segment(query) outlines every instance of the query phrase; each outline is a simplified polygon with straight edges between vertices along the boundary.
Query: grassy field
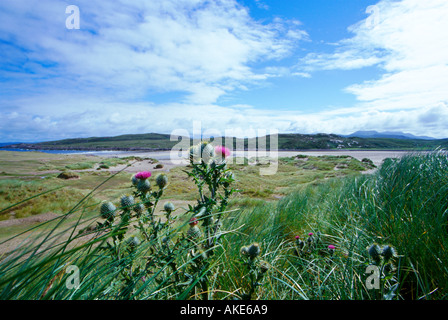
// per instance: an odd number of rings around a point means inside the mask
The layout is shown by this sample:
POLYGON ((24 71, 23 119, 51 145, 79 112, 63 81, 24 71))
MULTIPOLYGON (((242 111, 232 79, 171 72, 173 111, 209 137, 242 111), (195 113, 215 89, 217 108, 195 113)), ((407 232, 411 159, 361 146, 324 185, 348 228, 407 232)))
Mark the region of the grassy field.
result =
MULTIPOLYGON (((243 165, 233 164, 229 166, 235 177, 234 187, 239 190, 231 196, 229 205, 223 215, 223 236, 213 255, 197 252, 197 245, 185 245, 189 215, 183 215, 183 210, 177 211, 178 219, 159 236, 133 247, 123 247, 124 256, 117 260, 107 253, 107 242, 115 235, 113 230, 87 233, 90 237, 77 236, 81 219, 85 225, 101 222, 98 205, 101 200, 117 198, 131 191, 129 172, 77 171, 81 179, 60 181, 54 172, 42 180, 43 172, 35 171, 36 175, 29 175, 40 163, 28 155, 25 164, 28 170, 7 168, 2 179, 1 204, 8 194, 15 193, 13 202, 62 185, 58 192, 68 189, 70 194, 61 194, 48 202, 63 198, 77 203, 48 225, 47 232, 37 232, 31 243, 3 256, 0 266, 0 295, 2 299, 243 299, 285 300, 320 299, 326 300, 411 299, 446 299, 448 288, 447 262, 448 162, 446 153, 410 154, 400 159, 388 159, 375 173, 364 175, 359 172, 373 168, 368 160, 359 161, 349 157, 296 157, 279 159, 277 175, 260 177, 257 170, 268 164, 243 165), (80 289, 72 290, 66 285, 68 265, 78 265, 82 275, 80 289), (368 288, 366 268, 375 264, 380 269, 379 288, 368 288), (241 249, 255 243, 261 251, 249 258, 241 249), (383 254, 374 256, 371 249, 374 244, 381 246, 383 254), (299 250, 301 240, 305 243, 304 250, 299 250), (147 255, 158 258, 154 263, 147 255), (104 182, 100 189, 93 189, 104 182)), ((198 196, 196 186, 183 170, 192 171, 189 166, 172 168, 167 174, 169 182, 162 200, 195 202, 198 196)), ((130 239, 139 233, 135 224, 129 232, 130 239)), ((54 158, 46 163, 52 165, 61 160, 54 158)), ((154 174, 150 183, 156 183, 154 174)), ((45 199, 40 206, 45 209, 45 199)))
MULTIPOLYGON (((129 183, 132 173, 126 170, 125 166, 149 160, 134 157, 122 158, 106 158, 78 155, 57 155, 38 152, 17 152, 1 151, 0 156, 0 211, 0 221, 12 218, 23 218, 28 216, 50 212, 64 214, 94 188, 101 185, 96 191, 91 203, 120 196, 130 191, 129 183), (58 178, 61 172, 68 172, 76 174, 77 179, 62 179, 58 178), (24 203, 6 210, 10 206, 39 194, 43 194, 24 203), (108 177, 115 173, 113 181, 102 184, 108 177)), ((237 160, 230 166, 238 176, 235 186, 240 190, 234 201, 246 197, 274 200, 284 196, 299 186, 316 181, 333 177, 355 174, 373 168, 372 164, 368 162, 362 162, 350 157, 342 156, 338 157, 325 156, 321 157, 291 158, 280 158, 277 173, 267 178, 259 175, 259 169, 270 165, 260 163, 253 165, 236 164, 244 161, 237 160)), ((165 194, 168 199, 177 200, 194 201, 197 194, 194 184, 184 172, 185 167, 176 167, 167 172, 170 182, 170 187, 165 194)), ((149 170, 155 166, 148 165, 149 170)), ((150 159, 151 164, 156 161, 150 159)))

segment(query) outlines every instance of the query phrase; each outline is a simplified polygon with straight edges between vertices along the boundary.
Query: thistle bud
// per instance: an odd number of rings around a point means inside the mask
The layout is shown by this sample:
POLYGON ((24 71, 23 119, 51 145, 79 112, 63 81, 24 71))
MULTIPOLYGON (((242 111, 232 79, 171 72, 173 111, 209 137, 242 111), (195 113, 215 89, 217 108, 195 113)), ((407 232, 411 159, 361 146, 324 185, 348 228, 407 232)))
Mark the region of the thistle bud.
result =
POLYGON ((139 181, 139 180, 136 175, 133 175, 131 179, 131 181, 133 185, 134 186, 136 187, 139 181))
POLYGON ((381 252, 381 251, 380 247, 376 244, 373 244, 368 250, 368 252, 371 258, 377 263, 379 263, 381 258, 380 256, 381 252))
POLYGON ((116 208, 113 204, 112 202, 106 201, 108 202, 103 202, 100 209, 100 213, 102 218, 107 219, 113 218, 116 210, 116 208))
POLYGON ((200 154, 199 147, 196 145, 189 147, 189 154, 190 162, 197 162, 200 158, 200 154))
POLYGON ((134 197, 131 195, 125 195, 120 198, 121 207, 125 209, 129 209, 130 207, 134 205, 134 197))
POLYGON ((175 209, 174 205, 170 202, 166 202, 164 205, 164 211, 168 213, 168 214, 175 210, 175 209))
POLYGON ((390 260, 392 257, 396 256, 396 254, 394 248, 388 245, 387 245, 383 247, 381 254, 386 262, 390 260))
POLYGON ((128 243, 129 247, 134 248, 138 246, 141 242, 139 238, 135 236, 133 237, 132 237, 127 240, 127 245, 128 243))
POLYGON ((149 180, 145 179, 140 179, 137 184, 137 190, 143 193, 144 193, 148 192, 151 188, 149 180))
POLYGON ((156 177, 156 183, 159 188, 162 189, 166 187, 168 183, 168 177, 163 172, 156 177))
POLYGON ((140 203, 135 206, 134 207, 134 211, 139 215, 143 214, 144 213, 146 208, 145 207, 142 203, 140 203))
POLYGON ((195 225, 192 225, 187 232, 187 237, 190 239, 196 239, 202 236, 202 233, 199 227, 195 225))
POLYGON ((248 248, 248 253, 251 259, 253 259, 259 255, 261 250, 260 251, 260 247, 258 243, 252 243, 248 248))
POLYGON ((205 163, 209 163, 212 158, 214 157, 215 153, 213 146, 208 142, 205 141, 201 143, 200 147, 201 157, 204 162, 205 163))

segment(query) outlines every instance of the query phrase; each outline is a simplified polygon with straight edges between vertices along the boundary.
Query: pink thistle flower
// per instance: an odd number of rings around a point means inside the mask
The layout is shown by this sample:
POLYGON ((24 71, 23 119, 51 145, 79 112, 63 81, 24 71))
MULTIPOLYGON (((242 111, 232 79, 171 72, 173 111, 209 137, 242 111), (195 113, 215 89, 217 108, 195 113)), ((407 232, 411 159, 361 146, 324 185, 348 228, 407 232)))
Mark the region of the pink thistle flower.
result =
POLYGON ((308 235, 311 237, 312 235, 313 237, 313 233, 311 231, 308 235))
POLYGON ((333 250, 335 250, 335 246, 334 245, 330 245, 329 244, 328 249, 333 250))
POLYGON ((151 172, 147 171, 142 171, 144 172, 138 172, 135 176, 137 179, 144 180, 150 177, 151 176, 151 172))
POLYGON ((198 222, 197 218, 193 217, 192 219, 191 217, 189 224, 190 226, 194 226, 198 224, 198 222))
POLYGON ((215 153, 223 158, 227 158, 231 153, 229 149, 225 147, 220 145, 215 147, 215 153))
POLYGON ((295 238, 296 239, 298 240, 300 237, 299 235, 296 235, 295 238))

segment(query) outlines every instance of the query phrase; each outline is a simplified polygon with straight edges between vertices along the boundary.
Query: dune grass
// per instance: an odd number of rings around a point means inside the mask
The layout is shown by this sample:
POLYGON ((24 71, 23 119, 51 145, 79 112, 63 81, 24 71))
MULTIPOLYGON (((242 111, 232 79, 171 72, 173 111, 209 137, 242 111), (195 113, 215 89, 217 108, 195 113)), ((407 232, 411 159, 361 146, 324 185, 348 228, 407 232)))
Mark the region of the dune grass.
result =
MULTIPOLYGON (((259 181, 252 171, 258 167, 233 168, 236 180, 249 185, 264 184, 260 192, 280 184, 289 192, 277 201, 270 201, 266 194, 257 199, 250 197, 251 193, 237 194, 228 210, 222 213, 224 234, 211 262, 202 270, 196 270, 195 277, 184 283, 186 274, 196 267, 201 256, 191 255, 192 246, 182 246, 180 241, 188 229, 188 219, 181 219, 172 227, 173 241, 176 254, 148 273, 143 272, 144 268, 127 269, 135 259, 147 259, 152 247, 160 244, 166 233, 132 250, 120 261, 113 260, 103 248, 111 237, 119 234, 120 230, 100 230, 78 233, 81 217, 89 217, 88 222, 94 226, 101 220, 98 216, 98 208, 85 202, 95 194, 89 193, 64 215, 55 221, 56 225, 45 232, 39 232, 33 242, 3 257, 0 263, 0 298, 5 299, 202 299, 244 299, 247 292, 252 292, 251 298, 264 300, 341 299, 359 300, 376 299, 446 299, 448 288, 447 218, 448 210, 448 161, 446 152, 438 152, 411 154, 400 159, 386 161, 378 171, 371 175, 348 175, 341 177, 326 176, 327 166, 299 158, 283 160, 290 164, 281 170, 282 182, 273 177, 266 177, 259 181), (368 289, 366 268, 373 263, 368 248, 375 243, 392 246, 397 254, 393 259, 393 267, 381 281, 381 289, 368 289), (288 175, 298 175, 290 166, 297 168, 303 165, 312 165, 312 173, 323 175, 293 189, 295 179, 287 180, 288 175), (67 286, 69 264, 78 266, 81 276, 80 287, 75 290, 67 286), (240 249, 257 242, 262 251, 255 258, 247 260, 240 249), (125 271, 129 273, 132 292, 122 292, 116 278, 125 271), (297 246, 299 239, 307 243, 309 236, 314 238, 309 250, 298 253, 297 246), (206 294, 191 289, 205 278, 208 284, 206 294), (174 260, 178 268, 174 272, 169 266, 174 260), (335 246, 334 252, 329 250, 329 245, 335 246)), ((341 165, 341 170, 352 170, 350 160, 342 158, 333 166, 341 165)), ((114 176, 109 176, 101 187, 113 181, 114 176)), ((182 188, 170 180, 169 187, 182 188)))

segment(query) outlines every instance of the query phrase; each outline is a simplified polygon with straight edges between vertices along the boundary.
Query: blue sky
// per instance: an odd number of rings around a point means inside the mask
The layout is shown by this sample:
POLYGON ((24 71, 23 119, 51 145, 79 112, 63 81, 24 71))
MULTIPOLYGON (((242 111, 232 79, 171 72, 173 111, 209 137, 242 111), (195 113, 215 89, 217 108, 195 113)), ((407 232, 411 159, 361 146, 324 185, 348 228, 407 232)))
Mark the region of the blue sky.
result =
POLYGON ((261 130, 291 133, 327 133, 348 134, 358 130, 400 131, 440 138, 448 138, 448 41, 445 34, 448 29, 448 2, 444 0, 307 0, 285 1, 261 0, 224 0, 212 1, 194 0, 74 1, 69 3, 55 0, 1 0, 0 8, 0 142, 17 141, 43 141, 77 137, 106 136, 133 133, 159 132, 168 134, 180 129, 193 133, 193 128, 199 124, 203 131, 242 136, 261 130), (68 18, 71 23, 71 12, 66 13, 67 5, 76 5, 79 9, 80 29, 69 29, 65 26, 68 18))

